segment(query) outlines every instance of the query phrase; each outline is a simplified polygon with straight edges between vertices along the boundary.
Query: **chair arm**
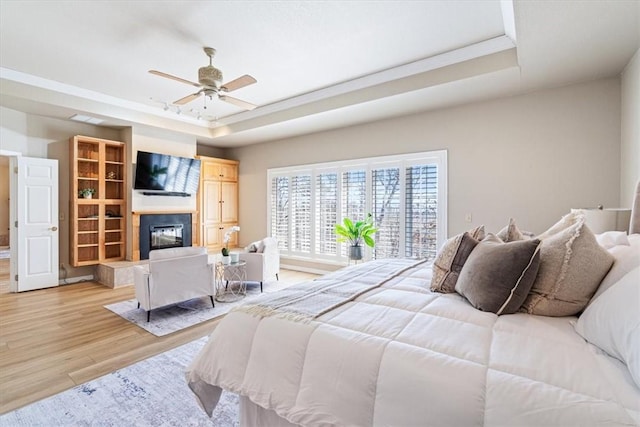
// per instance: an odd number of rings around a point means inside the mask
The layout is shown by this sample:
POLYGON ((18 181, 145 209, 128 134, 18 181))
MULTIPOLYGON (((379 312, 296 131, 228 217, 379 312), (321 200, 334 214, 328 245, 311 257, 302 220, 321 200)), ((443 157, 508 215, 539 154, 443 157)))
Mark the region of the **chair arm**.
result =
POLYGON ((147 311, 151 309, 150 304, 150 293, 149 280, 150 274, 148 270, 148 265, 138 265, 133 267, 134 278, 135 292, 136 298, 142 307, 147 311))

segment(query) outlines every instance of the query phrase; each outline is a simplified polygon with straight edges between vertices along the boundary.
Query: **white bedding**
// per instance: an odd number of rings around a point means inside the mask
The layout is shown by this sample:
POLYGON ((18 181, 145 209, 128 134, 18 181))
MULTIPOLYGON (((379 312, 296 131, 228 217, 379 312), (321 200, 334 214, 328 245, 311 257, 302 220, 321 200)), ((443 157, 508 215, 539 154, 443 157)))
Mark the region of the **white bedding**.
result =
POLYGON ((273 317, 259 317, 238 311, 229 313, 213 332, 208 343, 189 368, 187 379, 206 410, 211 413, 222 388, 237 393, 294 424, 309 426, 337 425, 346 426, 390 425, 395 426, 441 425, 445 426, 640 425, 640 391, 633 382, 626 366, 589 344, 576 333, 571 323, 576 318, 554 318, 521 314, 498 316, 476 310, 458 294, 440 294, 429 291, 431 266, 423 264, 405 271, 401 275, 308 323, 273 317))

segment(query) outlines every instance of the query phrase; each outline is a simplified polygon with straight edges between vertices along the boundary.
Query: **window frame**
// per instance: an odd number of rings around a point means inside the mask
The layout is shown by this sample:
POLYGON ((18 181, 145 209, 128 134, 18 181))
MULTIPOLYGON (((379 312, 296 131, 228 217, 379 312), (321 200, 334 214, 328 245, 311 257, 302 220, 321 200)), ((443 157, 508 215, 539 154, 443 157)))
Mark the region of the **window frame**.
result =
MULTIPOLYGON (((344 244, 337 243, 337 255, 316 254, 316 238, 317 234, 316 225, 317 183, 316 179, 319 174, 337 173, 337 190, 338 194, 336 208, 339 221, 342 217, 342 206, 343 172, 365 170, 365 192, 366 196, 365 207, 366 212, 372 212, 372 170, 396 167, 400 168, 400 179, 401 185, 399 197, 401 201, 399 214, 401 219, 399 232, 401 241, 399 256, 404 256, 405 252, 406 210, 406 168, 412 166, 436 165, 438 177, 437 188, 437 200, 436 247, 440 248, 447 238, 447 220, 448 192, 447 150, 437 150, 433 151, 394 155, 371 157, 347 160, 300 165, 267 169, 267 219, 268 235, 272 234, 272 182, 275 177, 287 176, 289 180, 289 191, 291 191, 291 177, 297 175, 311 175, 311 230, 310 253, 293 251, 292 231, 290 226, 287 234, 288 244, 286 249, 281 249, 281 257, 334 264, 345 264, 348 260, 346 253, 342 248, 344 244)), ((365 246, 365 259, 371 259, 371 248, 365 246)), ((289 199, 289 221, 291 221, 291 199, 289 199)))

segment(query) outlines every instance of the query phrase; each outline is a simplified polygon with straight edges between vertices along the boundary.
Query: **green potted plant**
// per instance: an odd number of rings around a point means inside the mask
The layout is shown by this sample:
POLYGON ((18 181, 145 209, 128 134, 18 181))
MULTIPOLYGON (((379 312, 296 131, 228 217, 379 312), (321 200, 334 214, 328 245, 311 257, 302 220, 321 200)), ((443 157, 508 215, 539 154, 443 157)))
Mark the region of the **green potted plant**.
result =
POLYGON ((362 259, 362 246, 363 241, 368 247, 375 247, 375 242, 373 236, 379 230, 374 227, 372 214, 370 212, 365 219, 365 220, 354 222, 350 219, 345 217, 342 224, 336 224, 335 229, 335 233, 339 236, 337 240, 339 242, 348 242, 350 246, 349 251, 349 258, 353 260, 358 260, 362 259))
POLYGON ((87 199, 91 199, 93 195, 94 193, 95 195, 95 189, 91 188, 85 188, 80 190, 79 191, 79 196, 80 196, 87 199))

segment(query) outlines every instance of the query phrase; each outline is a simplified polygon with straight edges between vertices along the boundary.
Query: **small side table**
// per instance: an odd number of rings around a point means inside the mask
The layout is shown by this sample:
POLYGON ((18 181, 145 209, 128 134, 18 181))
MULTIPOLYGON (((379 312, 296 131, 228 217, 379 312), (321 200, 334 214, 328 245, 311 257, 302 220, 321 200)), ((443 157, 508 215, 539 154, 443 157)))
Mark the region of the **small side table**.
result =
POLYGON ((215 300, 221 302, 234 302, 246 297, 246 261, 240 259, 240 261, 227 264, 220 262, 216 263, 215 268, 215 285, 216 295, 215 300))

